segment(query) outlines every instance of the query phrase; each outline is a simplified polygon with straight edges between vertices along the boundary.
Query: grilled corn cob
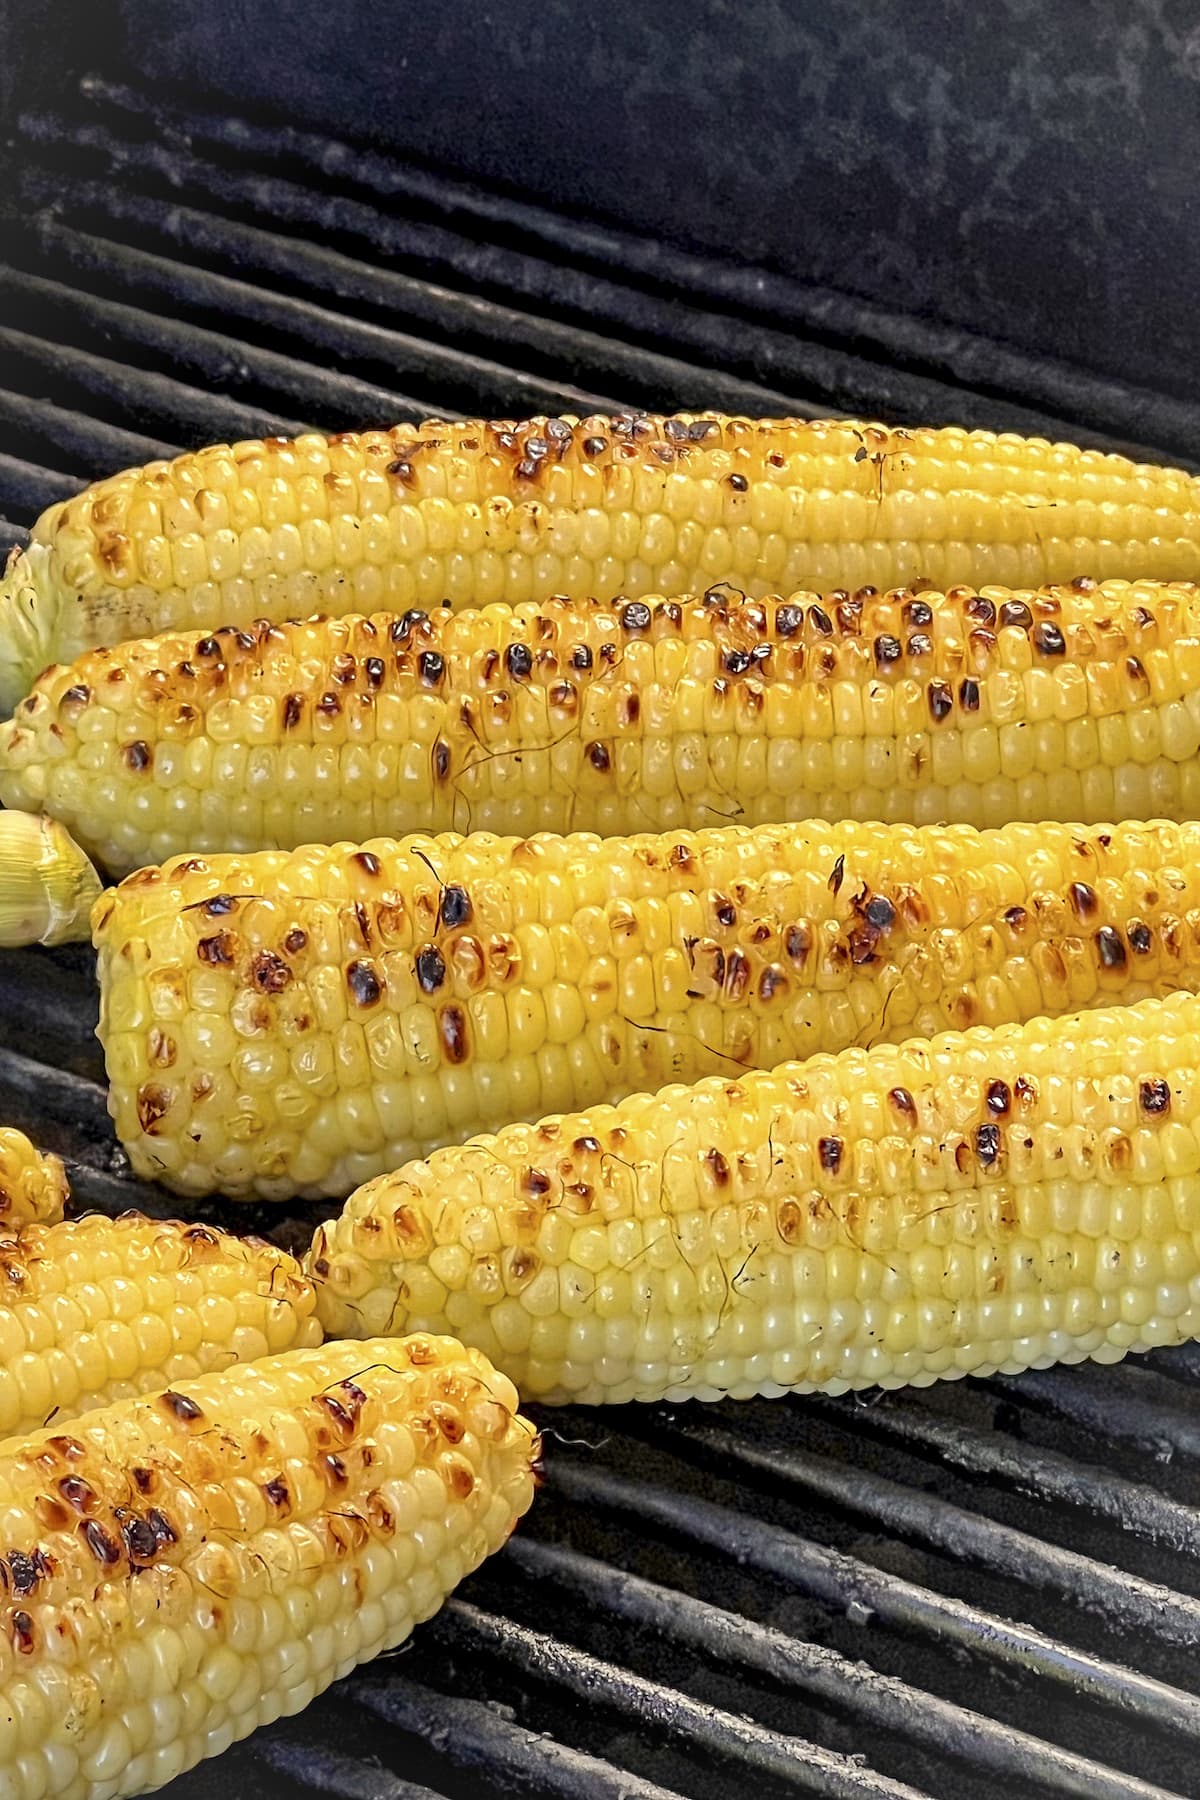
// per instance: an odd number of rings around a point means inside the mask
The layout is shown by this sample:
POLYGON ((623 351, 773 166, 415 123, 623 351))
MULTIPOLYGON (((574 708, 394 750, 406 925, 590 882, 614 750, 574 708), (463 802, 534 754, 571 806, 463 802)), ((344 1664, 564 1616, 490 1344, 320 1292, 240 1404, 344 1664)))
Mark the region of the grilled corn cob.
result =
POLYGON ((232 858, 187 858, 138 874, 104 896, 94 911, 111 1112, 135 1167, 189 1193, 339 1195, 441 1142, 648 1087, 899 1035, 1064 1011, 1197 983, 1200 973, 1200 826, 1015 826, 999 831, 821 824, 618 839, 427 838, 232 858))
POLYGON ((61 1160, 53 1154, 40 1152, 23 1133, 12 1128, 0 1127, 0 1240, 33 1224, 51 1225, 61 1220, 68 1193, 65 1171, 61 1160))
POLYGON ((154 1788, 281 1715, 294 1714, 355 1665, 402 1641, 486 1555, 501 1545, 531 1501, 536 1438, 515 1411, 515 1392, 479 1355, 445 1339, 416 1338, 302 1350, 227 1371, 0 1446, 0 1514, 3 1518, 5 1573, 0 1606, 0 1790, 11 1796, 55 1795, 60 1800, 116 1800, 154 1788))
POLYGON ((54 945, 87 937, 87 923, 92 905, 101 893, 101 883, 89 860, 61 823, 48 817, 14 811, 0 811, 0 947, 8 948, 31 944, 54 945))
POLYGON ((163 638, 91 654, 46 674, 0 735, 0 797, 8 807, 46 808, 115 874, 176 853, 284 847, 433 829, 620 832, 817 817, 970 822, 1200 816, 1200 589, 1189 584, 1086 583, 1038 592, 900 592, 821 602, 807 594, 762 603, 715 591, 705 600, 530 605, 457 615, 383 615, 163 638))
POLYGON ((617 419, 538 419, 522 424, 457 423, 219 446, 119 474, 46 511, 7 571, 0 603, 0 703, 8 711, 48 662, 69 661, 87 646, 163 631, 355 611, 545 599, 556 592, 614 597, 695 589, 728 579, 756 592, 969 581, 1030 585, 1080 576, 1195 577, 1200 569, 1200 486, 1187 474, 1041 440, 952 429, 896 430, 873 424, 627 415, 617 419))
POLYGON ((312 1289, 293 1258, 261 1239, 245 1239, 199 1224, 164 1222, 129 1214, 113 1220, 95 1214, 74 1222, 27 1226, 19 1235, 0 1238, 0 1438, 38 1429, 53 1416, 69 1417, 240 1362, 321 1342, 312 1289))
POLYGON ((1200 997, 1178 994, 1165 1001, 843 1053, 546 1120, 445 1150, 361 1188, 338 1219, 317 1231, 309 1259, 325 1328, 340 1335, 391 1329, 449 1330, 493 1356, 529 1398, 591 1402, 724 1397, 927 1383, 939 1377, 1008 1372, 1090 1357, 1105 1361, 1200 1334, 1200 997))

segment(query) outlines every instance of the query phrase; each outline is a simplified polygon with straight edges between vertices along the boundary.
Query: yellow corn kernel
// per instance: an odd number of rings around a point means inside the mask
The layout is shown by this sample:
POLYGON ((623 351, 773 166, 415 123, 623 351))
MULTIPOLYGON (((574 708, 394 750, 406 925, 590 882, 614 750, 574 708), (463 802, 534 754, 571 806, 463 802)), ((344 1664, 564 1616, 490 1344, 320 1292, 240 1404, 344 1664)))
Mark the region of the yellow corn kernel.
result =
POLYGON ((12 1128, 0 1127, 0 1236, 22 1231, 28 1224, 51 1225, 61 1220, 69 1191, 63 1164, 57 1156, 39 1151, 23 1133, 12 1128))
POLYGON ((382 1321, 434 1332, 450 1317, 462 1339, 494 1357, 529 1398, 552 1402, 709 1399, 912 1384, 1120 1355, 1200 1337, 1200 1218, 1192 1201, 1200 1158, 1200 996, 1176 995, 1111 1010, 825 1055, 765 1072, 717 1078, 503 1131, 371 1180, 315 1236, 306 1264, 318 1286, 318 1311, 330 1334, 372 1333, 382 1321), (475 1278, 503 1242, 508 1279, 500 1291, 475 1278))
POLYGON ((79 1800, 118 1800, 156 1788, 267 1722, 298 1711, 349 1669, 402 1642, 470 1571, 501 1545, 532 1500, 536 1435, 516 1411, 515 1390, 476 1352, 444 1338, 414 1337, 302 1349, 217 1373, 4 1443, 0 1450, 0 1503, 12 1549, 0 1640, 0 1675, 9 1719, 0 1744, 0 1786, 14 1794, 63 1794, 79 1800))
POLYGON ((360 1182, 456 1138, 662 1085, 876 1041, 1081 1009, 1200 985, 1200 943, 1190 924, 1200 904, 1200 824, 1012 825, 999 830, 815 822, 624 838, 445 836, 238 856, 189 857, 138 873, 100 898, 93 915, 111 1112, 136 1168, 188 1193, 345 1195, 360 1182))
POLYGON ((39 1428, 52 1413, 70 1416, 236 1363, 320 1342, 312 1289, 293 1258, 262 1240, 240 1238, 207 1226, 150 1220, 131 1213, 114 1220, 93 1214, 78 1221, 26 1225, 17 1237, 0 1237, 0 1437, 39 1428))
MULTIPOLYGON (((178 634, 93 652, 44 674, 0 735, 0 796, 5 806, 53 814, 115 875, 177 853, 240 852, 430 829, 513 832, 593 830, 605 835, 695 825, 848 817, 997 826, 1014 821, 1196 816, 1200 795, 1200 589, 1184 583, 1085 582, 1037 591, 906 590, 848 598, 747 600, 725 588, 705 600, 551 601, 462 613, 351 615, 213 635, 178 634)), ((29 908, 24 875, 11 898, 20 924, 29 908)))
POLYGON ((681 592, 729 580, 750 591, 883 587, 916 580, 1031 585, 1079 576, 1193 578, 1200 569, 1200 502, 1194 476, 1042 440, 953 429, 894 429, 867 422, 632 416, 536 419, 520 425, 432 422, 380 432, 217 446, 112 476, 44 513, 0 584, 0 704, 10 710, 47 663, 71 661, 83 648, 169 629, 202 629, 365 608, 481 603, 492 597, 541 601, 560 591, 635 598, 663 585, 681 592))

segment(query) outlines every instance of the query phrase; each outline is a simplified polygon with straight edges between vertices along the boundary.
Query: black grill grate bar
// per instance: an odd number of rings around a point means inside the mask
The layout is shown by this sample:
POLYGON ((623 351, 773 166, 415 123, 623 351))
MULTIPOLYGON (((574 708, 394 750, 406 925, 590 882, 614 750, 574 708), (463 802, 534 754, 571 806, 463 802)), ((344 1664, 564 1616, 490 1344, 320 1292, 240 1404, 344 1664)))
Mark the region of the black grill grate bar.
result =
MULTIPOLYGON (((26 115, 21 124, 32 141, 52 144, 57 155, 74 148, 93 167, 97 155, 108 157, 122 181, 187 193, 241 214, 369 251, 370 255, 577 323, 601 320, 611 333, 644 344, 686 350, 695 362, 677 364, 698 404, 748 411, 849 411, 914 422, 956 419, 965 424, 1043 433, 1145 457, 1160 456, 1163 447, 1098 429, 1084 418, 1070 419, 882 364, 729 315, 712 313, 678 298, 663 297, 574 269, 529 258, 505 245, 466 243, 459 233, 418 219, 382 216, 373 205, 270 176, 215 166, 167 144, 128 143, 103 126, 76 126, 52 115, 26 115), (736 401, 719 370, 738 370, 736 401)), ((58 173, 39 182, 26 176, 22 185, 27 204, 53 204, 64 178, 58 173)), ((1194 444, 1173 446, 1173 453, 1200 459, 1199 431, 1194 444)), ((688 405, 689 393, 675 393, 671 404, 688 405)))
POLYGON ((1158 1350, 1155 1355, 1154 1366, 1155 1371, 1195 1390, 1200 1386, 1200 1344, 1190 1342, 1182 1345, 1158 1350))
MULTIPOLYGON (((453 401, 472 411, 491 400, 491 410, 520 406, 529 411, 619 412, 623 403, 583 387, 510 368, 451 342, 435 341, 333 310, 316 302, 71 227, 52 214, 42 212, 31 221, 30 236, 49 267, 148 306, 162 300, 192 318, 211 321, 224 331, 232 321, 296 347, 308 360, 317 355, 366 378, 383 382, 402 368, 408 387, 432 397, 420 404, 427 409, 453 401)), ((196 254, 234 258, 243 269, 251 259, 261 269, 264 244, 285 246, 285 267, 278 272, 295 281, 298 250, 310 249, 309 262, 348 260, 266 234, 149 201, 140 206, 140 225, 196 254)), ((446 292, 425 308, 429 324, 441 334, 463 330, 461 297, 446 292)), ((380 299, 378 273, 361 270, 373 304, 380 299)), ((128 209, 128 196, 113 194, 118 216, 128 209)), ((471 320, 472 331, 486 333, 486 321, 471 320)))
POLYGON ((40 466, 0 452, 0 505, 7 515, 16 514, 23 523, 31 520, 49 505, 78 491, 85 483, 79 476, 40 466))
POLYGON ((1073 1647, 1036 1629, 933 1591, 788 1530, 718 1504, 566 1458, 561 1451, 547 1467, 548 1485, 576 1505, 610 1512, 640 1531, 649 1527, 692 1548, 700 1546, 766 1577, 775 1586, 803 1594, 839 1615, 876 1622, 916 1640, 932 1639, 1013 1675, 1037 1678, 1143 1724, 1200 1744, 1200 1711, 1195 1698, 1170 1684, 1073 1647))
POLYGON ((1200 433, 1193 404, 1019 351, 964 330, 891 311, 847 293, 808 286, 767 268, 732 264, 601 223, 567 217, 544 206, 514 199, 283 123, 264 125, 228 114, 164 111, 128 87, 88 75, 79 87, 101 115, 116 114, 210 147, 260 171, 276 167, 298 172, 310 184, 358 189, 377 206, 449 220, 457 231, 529 246, 548 264, 635 276, 649 292, 767 322, 813 339, 812 348, 861 366, 863 348, 876 363, 873 378, 878 389, 879 369, 911 371, 928 385, 1007 397, 1027 419, 1033 409, 1071 429, 1086 421, 1132 443, 1175 446, 1181 454, 1200 456, 1200 433))
POLYGON ((1031 1405, 1064 1419, 1102 1441, 1124 1440, 1166 1466, 1177 1457, 1200 1461, 1200 1416, 1184 1406, 1171 1404, 1151 1372, 1082 1366, 1024 1373, 1020 1378, 993 1378, 992 1387, 1016 1405, 1031 1405), (1122 1375, 1132 1376, 1132 1384, 1121 1379, 1122 1375))
POLYGON ((473 1653, 489 1652, 525 1681, 550 1683, 557 1695, 569 1694, 590 1708, 601 1707, 656 1737, 684 1743, 692 1756, 699 1752, 737 1769, 740 1784, 759 1779, 787 1786, 787 1791, 817 1793, 825 1800, 928 1800, 909 1785, 872 1771, 839 1754, 795 1736, 784 1737, 746 1717, 732 1714, 461 1599, 450 1600, 428 1629, 438 1641, 469 1645, 473 1653))
POLYGON ((1021 1782, 1020 1792, 1072 1796, 1074 1800, 1147 1800, 1164 1792, 1142 1782, 874 1670, 821 1645, 809 1643, 602 1562, 565 1546, 518 1537, 509 1546, 505 1560, 536 1590, 540 1583, 578 1600, 588 1616, 617 1617, 636 1631, 682 1643, 723 1668, 737 1667, 787 1692, 800 1692, 893 1738, 908 1740, 942 1757, 1021 1782))
POLYGON ((139 464, 176 453, 175 447, 155 438, 101 422, 87 414, 57 405, 43 398, 0 388, 0 426, 10 450, 23 449, 34 463, 43 454, 70 466, 77 475, 88 479, 98 469, 109 470, 139 464))
POLYGON ((1082 1465, 1055 1451, 1038 1448, 1004 1434, 980 1431, 935 1414, 926 1406, 898 1406, 885 1403, 871 1407, 838 1405, 849 1429, 936 1459, 939 1464, 991 1483, 1003 1485, 1035 1499, 1081 1509, 1110 1520, 1122 1530, 1173 1551, 1194 1556, 1200 1553, 1200 1512, 1107 1470, 1082 1465))
POLYGON ((639 1415, 622 1429, 635 1437, 645 1436, 677 1455, 743 1479, 747 1475, 768 1478, 772 1491, 803 1496, 882 1526, 891 1535, 973 1568, 982 1569, 1025 1588, 1050 1592, 1103 1619, 1114 1632, 1141 1631, 1167 1644, 1193 1649, 1200 1643, 1200 1601, 956 1505, 933 1495, 888 1479, 862 1467, 849 1467, 805 1448, 801 1453, 779 1440, 766 1444, 751 1439, 716 1416, 677 1418, 664 1441, 662 1417, 639 1415))
POLYGON ((232 436, 295 435, 310 427, 300 420, 244 404, 152 370, 147 370, 7 327, 0 327, 0 353, 10 385, 20 369, 23 380, 37 395, 68 406, 79 396, 113 422, 129 428, 148 426, 164 434, 165 440, 187 446, 232 436))
MULTIPOLYGON (((623 310, 624 322, 610 320, 620 337, 608 339, 592 329, 601 307, 585 281, 572 281, 567 321, 550 313, 570 273, 538 263, 519 284, 504 283, 490 265, 506 253, 488 251, 483 269, 453 233, 438 229, 433 236, 412 221, 381 221, 373 209, 350 201, 331 202, 293 183, 230 173, 193 159, 163 174, 156 154, 140 185, 187 191, 194 212, 188 235, 194 236, 197 200, 207 207, 207 254, 225 258, 236 230, 256 232, 268 257, 262 271, 288 290, 317 271, 334 277, 343 299, 358 297, 375 306, 395 295, 399 316, 424 320, 433 330, 444 330, 457 316, 480 344, 509 347, 539 369, 569 368, 576 379, 624 387, 628 401, 756 413, 784 409, 802 414, 820 410, 824 402, 799 397, 804 388, 776 379, 784 366, 777 356, 749 374, 731 372, 748 348, 747 328, 730 324, 687 345, 700 360, 687 360, 678 354, 683 308, 676 303, 661 306, 654 348, 645 343, 644 301, 635 294, 623 310), (346 240, 370 252, 369 264, 345 253, 346 240), (235 221, 211 218, 213 208, 243 215, 235 221), (318 249, 313 240, 337 239, 338 250, 318 249), (380 253, 400 267, 378 267, 380 253), (282 224, 298 235, 284 237, 275 228, 282 224), (442 283, 460 284, 454 294, 442 283)), ((138 192, 118 198, 83 178, 28 169, 21 173, 26 205, 76 208, 90 198, 105 217, 137 230, 161 224, 165 195, 138 192)), ((95 149, 124 152, 110 136, 56 125, 49 133, 57 148, 62 132, 94 161, 95 149)))
POLYGON ((0 513, 0 568, 8 551, 14 547, 22 548, 28 543, 29 531, 26 525, 16 523, 0 513))
POLYGON ((177 377, 249 403, 295 407, 334 430, 357 424, 382 424, 421 413, 420 403, 397 391, 218 333, 158 312, 99 297, 90 290, 81 292, 46 277, 0 265, 0 301, 11 319, 57 344, 86 348, 95 341, 124 362, 127 357, 141 370, 155 368, 174 372, 177 377))
POLYGON ((342 1688, 345 1698, 395 1730, 434 1743, 457 1766, 472 1771, 475 1781, 489 1784, 468 1789, 476 1795, 511 1789, 525 1795, 554 1795, 560 1800, 682 1800, 678 1794, 508 1718, 482 1701, 447 1695, 370 1666, 342 1688))
POLYGON ((402 1778, 385 1769, 344 1753, 310 1732, 274 1727, 255 1733, 246 1745, 249 1755, 276 1776, 281 1776, 302 1792, 320 1795, 325 1800, 442 1800, 435 1790, 402 1778))

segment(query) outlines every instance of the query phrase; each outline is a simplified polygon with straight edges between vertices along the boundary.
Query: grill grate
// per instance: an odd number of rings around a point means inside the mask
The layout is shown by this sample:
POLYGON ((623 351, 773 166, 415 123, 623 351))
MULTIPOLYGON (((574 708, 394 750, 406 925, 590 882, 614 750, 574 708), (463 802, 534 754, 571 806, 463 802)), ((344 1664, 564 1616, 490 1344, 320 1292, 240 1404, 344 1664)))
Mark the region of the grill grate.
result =
MULTIPOLYGON (((468 1794, 711 1800, 736 1793, 1118 1800, 1195 1793, 1200 1724, 1200 1352, 1189 1348, 1110 1370, 1082 1368, 871 1399, 549 1414, 548 1487, 524 1530, 407 1649, 350 1678, 296 1721, 283 1722, 175 1785, 177 1800, 237 1792, 416 1800, 468 1794)), ((0 293, 0 533, 14 538, 43 505, 109 468, 219 436, 455 413, 713 404, 738 410, 849 410, 1043 430, 1200 461, 1200 423, 1187 407, 981 342, 590 227, 299 133, 216 116, 155 117, 135 94, 90 79, 70 117, 40 111, 22 121, 15 180, 22 212, 6 229, 0 293)), ((175 1202, 132 1180, 107 1126, 89 952, 76 949, 9 956, 0 1019, 0 1114, 66 1154, 82 1205, 172 1212, 175 1202)), ((296 1245, 321 1210, 247 1208, 233 1220, 296 1245)))

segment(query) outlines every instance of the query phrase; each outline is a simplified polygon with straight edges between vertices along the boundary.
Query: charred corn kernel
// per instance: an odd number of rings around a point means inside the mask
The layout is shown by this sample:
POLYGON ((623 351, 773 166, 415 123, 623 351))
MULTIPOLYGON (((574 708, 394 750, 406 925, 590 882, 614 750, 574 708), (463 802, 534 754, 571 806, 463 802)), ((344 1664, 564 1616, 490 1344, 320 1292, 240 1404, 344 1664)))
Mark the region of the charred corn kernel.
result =
POLYGON ((238 1363, 321 1341, 312 1289, 293 1258, 260 1239, 243 1239, 204 1225, 156 1221, 128 1213, 115 1221, 95 1214, 74 1222, 26 1225, 17 1236, 0 1236, 0 1437, 39 1428, 52 1413, 67 1417, 238 1363))
POLYGON ((99 879, 86 855, 58 820, 16 811, 0 812, 0 947, 10 948, 35 943, 51 945, 86 937, 86 923, 93 903, 102 891, 99 879))
POLYGON ((216 447, 118 474, 45 512, 0 587, 0 703, 9 710, 47 663, 69 661, 88 646, 159 632, 388 607, 544 599, 565 589, 606 599, 733 581, 751 591, 885 587, 922 578, 937 585, 966 581, 1029 585, 1081 575, 1193 579, 1200 569, 1200 491, 1193 476, 1044 440, 960 430, 898 429, 852 422, 626 415, 620 418, 538 419, 522 424, 450 423, 216 447))
POLYGON ((816 817, 1000 824, 1012 821, 1200 815, 1200 588, 1181 583, 1084 581, 1043 591, 973 590, 748 601, 725 589, 700 601, 550 602, 461 614, 385 614, 147 640, 48 671, 0 734, 0 800, 54 814, 115 874, 182 852, 246 851, 422 830, 625 832, 816 817))
POLYGON ((51 1225, 61 1220, 69 1191, 63 1164, 57 1156, 39 1151, 23 1133, 12 1128, 0 1127, 0 1237, 19 1231, 32 1224, 51 1225))
POLYGON ((616 839, 443 837, 229 857, 189 857, 135 875, 100 899, 94 915, 111 1111, 135 1166, 186 1193, 346 1195, 358 1182, 469 1133, 678 1081, 871 1041, 1071 1010, 1200 984, 1200 825, 1010 826, 1000 830, 817 823, 616 839))
POLYGON ((302 1349, 216 1374, 0 1445, 0 1505, 9 1578, 0 1599, 0 1677, 7 1718, 0 1744, 0 1788, 15 1796, 54 1794, 60 1800, 118 1800, 154 1789, 263 1724, 298 1712, 335 1679, 406 1638, 507 1535, 532 1501, 536 1434, 517 1413, 515 1390, 479 1353, 445 1339, 415 1337, 302 1349))
POLYGON ((528 1397, 549 1401, 676 1400, 899 1385, 1095 1358, 1102 1361, 1200 1336, 1200 997, 1181 995, 1098 1012, 843 1052, 744 1076, 717 1078, 501 1131, 371 1181, 316 1235, 306 1263, 318 1285, 318 1312, 331 1335, 397 1329, 450 1330, 496 1359, 528 1397))

